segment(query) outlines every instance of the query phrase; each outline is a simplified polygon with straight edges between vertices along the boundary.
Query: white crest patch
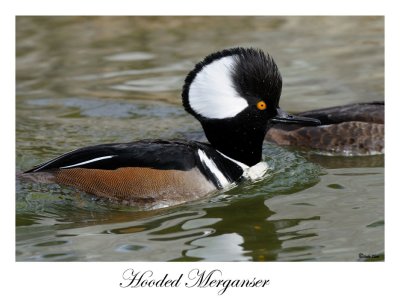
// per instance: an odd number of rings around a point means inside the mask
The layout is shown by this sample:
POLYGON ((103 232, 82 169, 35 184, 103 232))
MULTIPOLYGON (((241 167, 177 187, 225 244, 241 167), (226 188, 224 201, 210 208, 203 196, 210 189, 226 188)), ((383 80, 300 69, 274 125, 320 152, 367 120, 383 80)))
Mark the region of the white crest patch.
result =
POLYGON ((189 93, 189 102, 192 109, 196 112, 204 117, 212 119, 220 119, 233 117, 245 109, 248 105, 247 101, 237 93, 233 85, 231 74, 234 63, 234 56, 229 56, 214 61, 204 67, 197 74, 190 86, 189 93))

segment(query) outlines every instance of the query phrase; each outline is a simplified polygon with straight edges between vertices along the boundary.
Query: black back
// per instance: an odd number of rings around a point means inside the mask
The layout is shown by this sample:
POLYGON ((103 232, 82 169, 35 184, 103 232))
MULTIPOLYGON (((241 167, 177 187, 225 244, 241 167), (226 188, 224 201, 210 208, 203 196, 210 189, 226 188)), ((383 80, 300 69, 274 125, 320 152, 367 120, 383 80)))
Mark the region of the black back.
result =
POLYGON ((198 150, 204 151, 210 159, 212 159, 216 165, 224 175, 230 182, 235 182, 241 177, 243 170, 236 164, 224 157, 208 144, 193 141, 175 140, 168 141, 158 140, 143 140, 138 142, 124 143, 104 144, 82 148, 62 155, 50 161, 37 166, 25 172, 27 173, 49 171, 74 168, 74 165, 103 157, 111 156, 113 157, 83 164, 75 167, 90 169, 114 170, 119 168, 128 167, 144 167, 161 170, 175 170, 188 171, 197 167, 203 174, 208 179, 218 188, 223 188, 218 179, 209 169, 204 166, 199 157, 198 150))

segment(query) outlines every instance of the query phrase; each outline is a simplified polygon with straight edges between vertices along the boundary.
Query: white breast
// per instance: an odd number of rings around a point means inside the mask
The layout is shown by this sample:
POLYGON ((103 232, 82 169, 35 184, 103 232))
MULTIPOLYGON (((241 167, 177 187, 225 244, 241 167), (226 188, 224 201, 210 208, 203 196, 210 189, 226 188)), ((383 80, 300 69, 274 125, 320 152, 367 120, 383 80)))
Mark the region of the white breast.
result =
POLYGON ((260 162, 255 165, 251 167, 238 161, 233 159, 218 151, 221 155, 230 160, 239 166, 243 169, 243 177, 254 181, 262 178, 265 174, 269 168, 268 164, 265 162, 260 162))
POLYGON ((268 164, 265 162, 260 162, 255 165, 245 170, 243 176, 253 181, 260 179, 263 177, 269 168, 268 164))

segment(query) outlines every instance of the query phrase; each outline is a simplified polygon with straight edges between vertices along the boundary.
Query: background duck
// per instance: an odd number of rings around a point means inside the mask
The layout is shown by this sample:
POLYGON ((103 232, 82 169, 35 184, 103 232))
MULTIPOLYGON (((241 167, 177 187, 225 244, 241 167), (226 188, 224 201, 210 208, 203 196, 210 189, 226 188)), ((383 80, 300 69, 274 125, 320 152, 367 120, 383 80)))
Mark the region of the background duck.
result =
POLYGON ((284 146, 291 146, 307 150, 313 150, 327 154, 348 155, 372 155, 384 153, 384 101, 378 102, 358 103, 313 110, 299 113, 297 115, 319 119, 322 122, 320 126, 310 126, 304 127, 292 125, 289 123, 280 123, 273 126, 266 134, 266 140, 284 146))

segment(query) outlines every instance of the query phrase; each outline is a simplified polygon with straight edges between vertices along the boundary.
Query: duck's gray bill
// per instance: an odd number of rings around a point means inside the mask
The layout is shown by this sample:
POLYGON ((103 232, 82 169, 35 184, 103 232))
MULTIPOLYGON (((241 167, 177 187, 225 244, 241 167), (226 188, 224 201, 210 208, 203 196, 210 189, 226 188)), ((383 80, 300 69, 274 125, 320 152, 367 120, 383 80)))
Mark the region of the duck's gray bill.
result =
POLYGON ((279 108, 277 108, 277 110, 278 114, 274 117, 271 119, 272 123, 280 123, 293 124, 297 124, 305 126, 317 126, 321 124, 320 120, 312 118, 299 116, 292 115, 288 114, 279 108))

